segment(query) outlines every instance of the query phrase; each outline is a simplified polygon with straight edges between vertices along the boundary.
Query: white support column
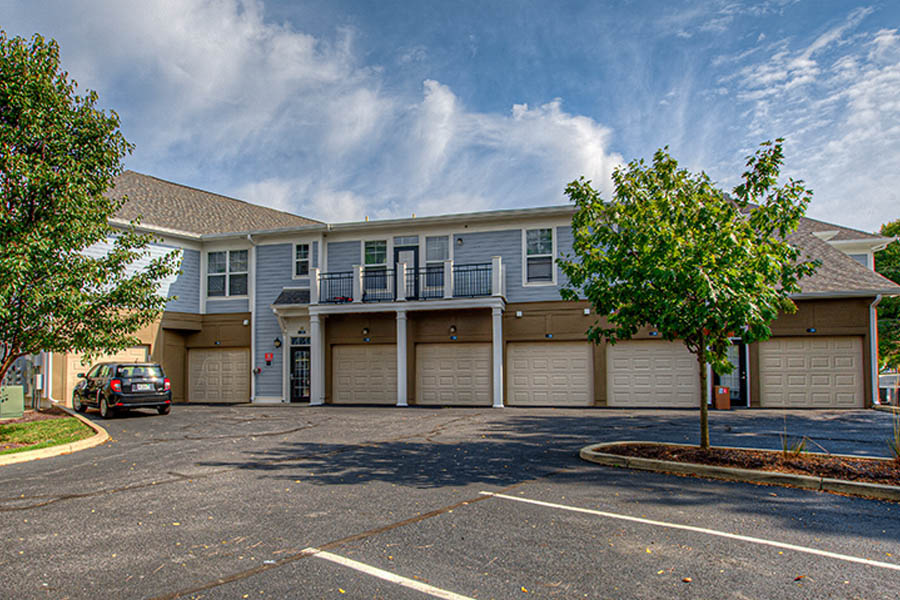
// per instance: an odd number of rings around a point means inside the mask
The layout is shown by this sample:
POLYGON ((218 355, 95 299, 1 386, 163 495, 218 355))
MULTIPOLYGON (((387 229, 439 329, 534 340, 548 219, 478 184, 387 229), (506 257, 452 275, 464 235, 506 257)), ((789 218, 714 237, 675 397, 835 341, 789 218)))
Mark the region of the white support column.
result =
POLYGON ((397 311, 397 341, 396 345, 397 353, 397 407, 408 407, 407 400, 407 314, 405 310, 397 311))
POLYGON ((396 301, 406 301, 407 296, 406 283, 406 270, 407 266, 406 263, 395 263, 395 278, 396 283, 395 287, 396 291, 395 298, 396 301))
POLYGON ((491 271, 492 279, 492 296, 502 296, 503 292, 502 288, 503 280, 502 274, 503 274, 501 258, 500 256, 494 256, 492 259, 492 267, 491 271))
POLYGON ((504 386, 503 381, 503 345, 502 322, 502 309, 495 306, 492 310, 492 348, 493 354, 492 358, 493 376, 493 408, 501 408, 504 406, 503 395, 504 386))
POLYGON ((444 298, 452 298, 454 293, 453 280, 453 260, 445 260, 443 264, 444 269, 443 273, 443 282, 444 286, 443 295, 444 298))
POLYGON ((324 404, 325 389, 324 343, 323 329, 319 314, 312 314, 309 316, 310 328, 310 341, 311 345, 310 360, 311 381, 310 384, 310 405, 320 405, 324 404))
POLYGON ((362 302, 363 298, 363 267, 360 265, 354 265, 353 268, 352 293, 352 302, 362 302))
POLYGON ((320 286, 320 272, 318 267, 314 267, 309 270, 310 282, 310 297, 309 304, 319 304, 320 286))

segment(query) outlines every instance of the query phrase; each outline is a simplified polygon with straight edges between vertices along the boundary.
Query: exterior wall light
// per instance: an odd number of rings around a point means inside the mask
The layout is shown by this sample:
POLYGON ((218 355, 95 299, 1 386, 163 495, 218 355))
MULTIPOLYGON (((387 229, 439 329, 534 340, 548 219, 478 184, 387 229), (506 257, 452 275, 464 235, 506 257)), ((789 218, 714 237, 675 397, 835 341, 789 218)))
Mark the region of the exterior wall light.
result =
POLYGON ((274 347, 276 348, 280 348, 282 345, 280 338, 276 337, 273 342, 274 347))
POLYGON ((362 335, 365 336, 369 335, 370 332, 368 327, 362 329, 362 335))
POLYGON ((455 325, 451 325, 449 329, 449 331, 451 334, 455 334, 457 331, 457 329, 455 325))

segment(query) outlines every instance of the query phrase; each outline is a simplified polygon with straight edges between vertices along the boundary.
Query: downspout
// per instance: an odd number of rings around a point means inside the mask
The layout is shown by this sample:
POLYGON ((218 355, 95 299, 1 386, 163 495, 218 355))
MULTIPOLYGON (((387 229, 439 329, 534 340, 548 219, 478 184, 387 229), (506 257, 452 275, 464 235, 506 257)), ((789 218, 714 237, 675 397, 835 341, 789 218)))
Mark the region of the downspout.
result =
POLYGON ((882 295, 878 294, 872 303, 869 310, 870 362, 871 392, 872 396, 870 406, 877 404, 879 399, 878 368, 878 363, 877 359, 878 355, 877 317, 876 308, 882 299, 882 295))
POLYGON ((248 302, 251 315, 250 321, 251 331, 251 376, 250 381, 251 385, 250 396, 251 403, 255 403, 256 395, 256 356, 255 352, 256 342, 256 319, 255 310, 256 288, 256 243, 253 239, 251 234, 247 234, 247 240, 251 243, 250 254, 250 283, 249 287, 250 294, 248 302))

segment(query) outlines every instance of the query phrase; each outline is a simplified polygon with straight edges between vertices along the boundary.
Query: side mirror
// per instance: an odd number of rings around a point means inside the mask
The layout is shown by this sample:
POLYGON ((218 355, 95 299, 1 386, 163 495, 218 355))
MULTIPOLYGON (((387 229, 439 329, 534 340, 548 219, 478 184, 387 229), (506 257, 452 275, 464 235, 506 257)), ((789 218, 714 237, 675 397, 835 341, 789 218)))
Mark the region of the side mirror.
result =
POLYGON ((85 378, 85 373, 77 373, 76 377, 79 378, 85 378))

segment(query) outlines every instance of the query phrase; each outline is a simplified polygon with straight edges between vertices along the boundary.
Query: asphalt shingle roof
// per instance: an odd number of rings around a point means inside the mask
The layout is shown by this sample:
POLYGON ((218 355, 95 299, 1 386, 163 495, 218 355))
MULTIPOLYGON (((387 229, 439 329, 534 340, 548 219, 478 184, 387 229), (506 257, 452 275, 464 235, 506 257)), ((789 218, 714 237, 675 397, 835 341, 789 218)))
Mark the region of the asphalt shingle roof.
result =
POLYGON ((129 221, 141 215, 141 224, 198 234, 215 234, 297 227, 321 223, 314 220, 171 182, 131 171, 125 171, 117 179, 109 193, 111 197, 127 196, 127 200, 115 215, 117 219, 129 221))
POLYGON ((788 237, 789 241, 801 250, 801 255, 805 260, 818 259, 822 263, 813 275, 800 281, 802 294, 849 293, 858 293, 867 292, 890 295, 900 294, 900 286, 872 270, 867 268, 809 232, 797 232, 788 237))
POLYGON ((837 231, 836 235, 829 240, 831 241, 838 241, 862 239, 877 239, 883 237, 882 235, 862 231, 830 223, 806 217, 802 217, 796 233, 809 233, 831 231, 837 231))
POLYGON ((285 289, 280 294, 273 304, 278 305, 310 304, 310 289, 285 289))

